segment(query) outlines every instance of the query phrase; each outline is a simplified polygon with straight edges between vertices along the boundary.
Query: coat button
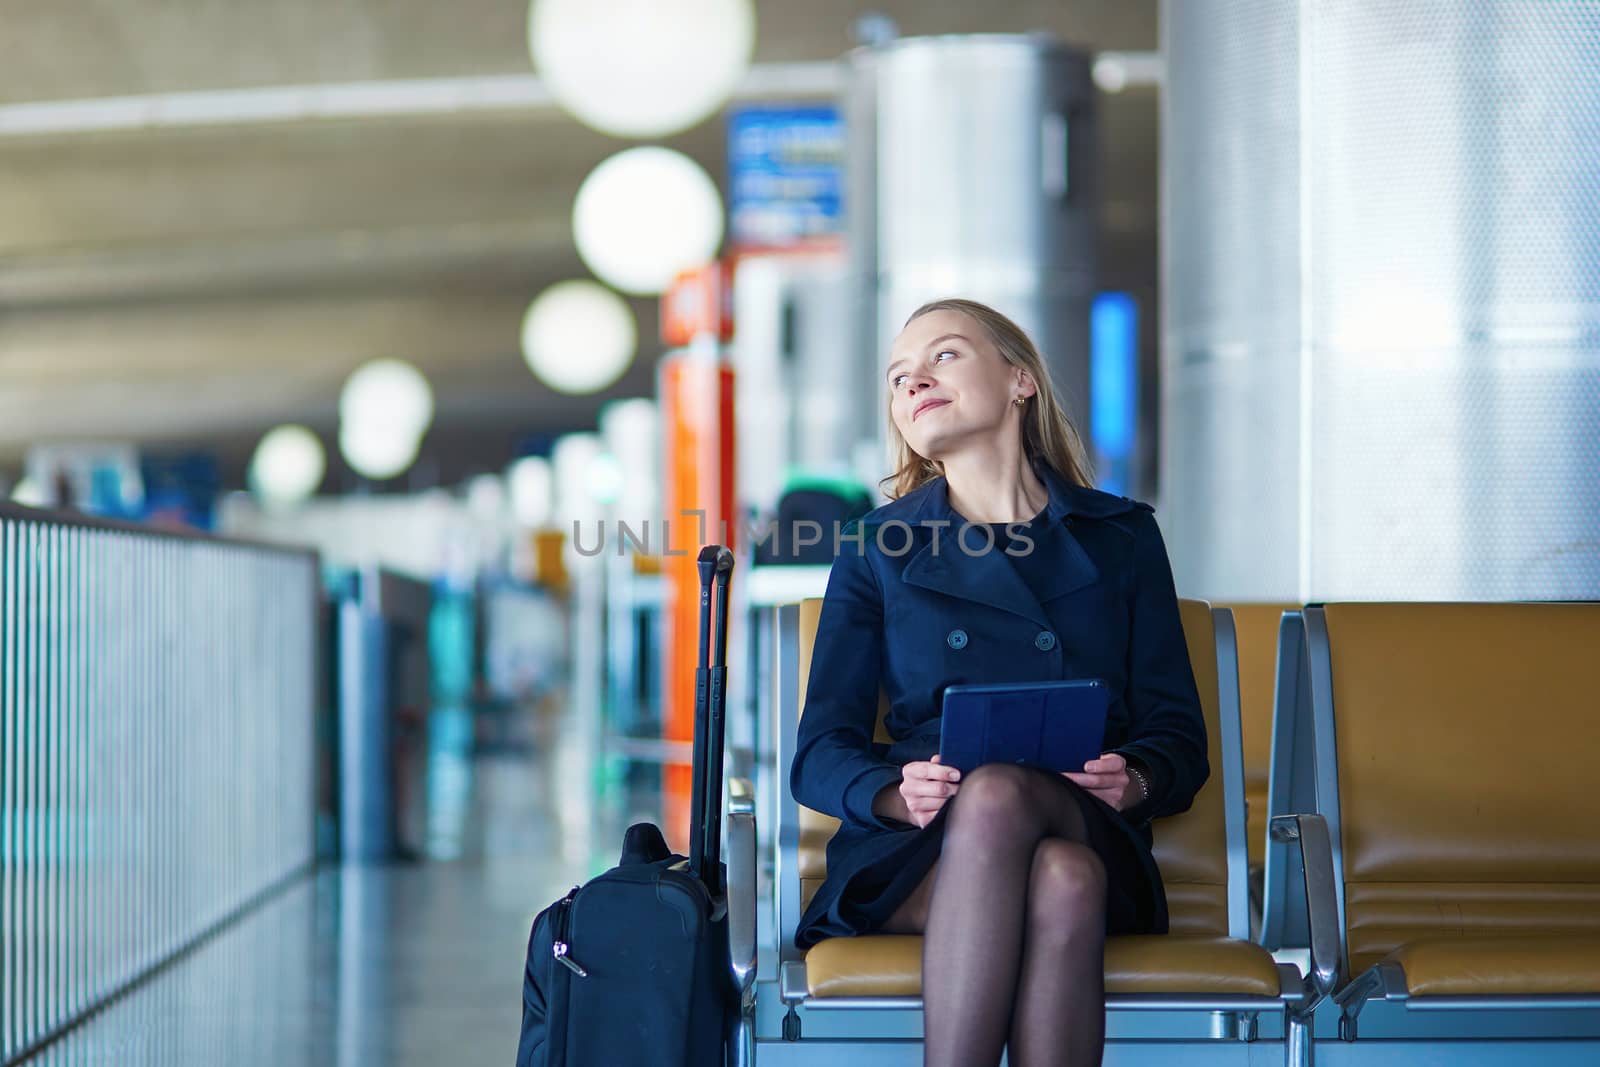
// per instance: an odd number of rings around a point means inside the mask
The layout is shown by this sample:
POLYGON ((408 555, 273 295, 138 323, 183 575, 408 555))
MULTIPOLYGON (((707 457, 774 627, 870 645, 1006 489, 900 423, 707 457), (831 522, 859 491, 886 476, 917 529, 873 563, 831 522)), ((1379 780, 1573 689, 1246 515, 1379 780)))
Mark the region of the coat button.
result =
POLYGON ((1055 635, 1049 631, 1040 631, 1035 640, 1036 647, 1043 651, 1050 651, 1055 647, 1056 641, 1055 635))
POLYGON ((968 639, 966 632, 962 629, 958 628, 951 630, 947 636, 947 644, 953 649, 961 649, 966 646, 968 639))

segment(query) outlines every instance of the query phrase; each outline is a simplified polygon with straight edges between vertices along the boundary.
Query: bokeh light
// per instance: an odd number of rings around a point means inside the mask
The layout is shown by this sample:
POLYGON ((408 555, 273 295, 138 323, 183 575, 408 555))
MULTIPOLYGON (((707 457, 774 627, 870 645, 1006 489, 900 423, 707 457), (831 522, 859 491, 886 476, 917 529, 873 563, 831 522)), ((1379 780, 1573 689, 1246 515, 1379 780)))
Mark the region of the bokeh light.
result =
POLYGON ((479 521, 488 524, 501 522, 506 512, 507 498, 505 484, 502 478, 496 474, 484 473, 472 478, 466 488, 466 503, 469 512, 479 521))
POLYGON ((261 501, 269 507, 287 508, 300 503, 311 496, 322 483, 326 470, 326 453, 321 440, 308 428, 294 423, 276 427, 263 436, 254 453, 248 474, 251 487, 261 501))
POLYGON ((599 534, 599 528, 595 524, 604 514, 604 509, 594 495, 590 483, 595 470, 596 458, 604 452, 603 442, 597 433, 585 431, 565 434, 556 439, 551 452, 551 460, 554 477, 554 494, 555 510, 562 523, 576 523, 582 526, 582 539, 586 547, 592 547, 599 534))
POLYGON ((610 504, 616 502, 622 492, 624 481, 623 469, 615 457, 608 452, 601 452, 593 456, 590 461, 587 483, 591 497, 597 502, 610 504))
POLYGON ((596 392, 614 383, 633 361, 637 347, 637 329, 631 308, 616 294, 592 281, 570 280, 549 287, 534 300, 523 318, 521 339, 524 357, 533 374, 557 392, 578 395, 596 392))
POLYGON ((526 527, 537 528, 549 523, 553 510, 553 475, 550 461, 544 457, 531 456, 518 459, 509 468, 507 473, 513 513, 518 523, 526 527))
POLYGON ((657 509, 664 447, 657 403, 649 398, 637 397, 611 401, 599 413, 599 427, 607 448, 620 467, 623 479, 621 490, 615 502, 618 516, 638 528, 643 520, 647 520, 657 509))
POLYGON ((713 115, 729 97, 749 67, 755 40, 755 12, 749 0, 532 0, 528 20, 528 45, 536 70, 559 103, 578 120, 599 131, 618 137, 649 138, 679 132, 713 115))
POLYGON ((366 421, 347 421, 341 423, 339 434, 340 451, 348 464, 364 477, 376 480, 392 478, 406 471, 416 460, 420 445, 420 435, 397 420, 378 421, 370 419, 366 421))
POLYGON ((38 508, 46 506, 46 498, 42 488, 33 479, 24 477, 11 489, 11 500, 19 505, 38 508))
POLYGON ((340 394, 340 416, 342 424, 380 424, 409 429, 412 434, 420 438, 431 422, 434 411, 433 393, 425 377, 414 366, 397 359, 377 359, 364 364, 351 374, 340 394))
POLYGON ((656 295, 666 290, 679 272, 704 266, 714 259, 723 237, 723 204, 715 184, 702 167, 681 153, 661 147, 647 146, 625 150, 603 161, 583 180, 573 210, 574 237, 581 258, 598 278, 617 289, 637 295, 656 295))

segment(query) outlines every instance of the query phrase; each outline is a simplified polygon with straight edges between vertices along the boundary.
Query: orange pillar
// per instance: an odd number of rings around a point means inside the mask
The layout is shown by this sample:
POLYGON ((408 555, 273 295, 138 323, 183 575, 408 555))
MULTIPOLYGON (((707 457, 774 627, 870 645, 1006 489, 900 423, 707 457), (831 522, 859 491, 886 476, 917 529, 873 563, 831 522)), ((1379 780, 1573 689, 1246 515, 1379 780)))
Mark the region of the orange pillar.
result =
POLYGON ((734 504, 734 377, 732 368, 721 361, 713 337, 705 336, 691 349, 667 356, 660 363, 658 392, 664 440, 663 519, 667 524, 657 541, 666 545, 661 558, 664 599, 662 694, 664 739, 685 742, 685 760, 664 764, 662 828, 674 850, 687 855, 692 768, 686 757, 694 731, 695 676, 699 626, 699 579, 695 561, 703 544, 720 543, 731 547, 737 526, 734 504))

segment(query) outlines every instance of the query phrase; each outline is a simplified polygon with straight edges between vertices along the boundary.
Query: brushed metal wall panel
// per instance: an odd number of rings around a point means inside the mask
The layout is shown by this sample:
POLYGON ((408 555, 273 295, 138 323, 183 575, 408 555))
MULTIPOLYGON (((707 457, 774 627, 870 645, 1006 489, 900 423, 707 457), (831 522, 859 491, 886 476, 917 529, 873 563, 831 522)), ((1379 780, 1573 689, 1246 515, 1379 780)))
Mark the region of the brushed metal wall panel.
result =
POLYGON ((1306 0, 1296 4, 1188 1, 1163 8, 1169 72, 1166 120, 1166 411, 1163 489, 1181 588, 1206 597, 1280 596, 1322 599, 1527 599, 1600 597, 1600 142, 1600 8, 1587 4, 1520 0, 1351 4, 1306 0), (1230 516, 1255 488, 1249 529, 1230 516), (1274 551, 1282 531, 1293 544, 1294 566, 1274 551), (1282 449, 1298 440, 1297 463, 1282 464, 1282 449))
MULTIPOLYGON (((1088 374, 1089 312, 1096 279, 1095 246, 1097 149, 1089 59, 1083 54, 1043 36, 970 35, 902 39, 876 51, 854 55, 855 113, 870 105, 875 143, 870 204, 850 208, 874 212, 871 240, 876 254, 876 339, 867 388, 881 398, 888 348, 909 314, 927 300, 958 295, 992 304, 1029 332, 1045 358, 1055 385, 1086 441, 1090 439, 1088 374)), ((879 442, 887 439, 887 416, 882 403, 875 406, 879 442)))
POLYGON ((1400 5, 1307 4, 1306 233, 1313 252, 1306 294, 1313 354, 1311 592, 1319 598, 1483 599, 1587 597, 1600 590, 1600 198, 1600 8, 1535 0, 1473 4, 1428 0, 1400 5))
POLYGON ((1192 4, 1164 3, 1161 16, 1168 75, 1162 98, 1162 173, 1164 299, 1161 484, 1158 508, 1180 592, 1196 596, 1272 599, 1290 594, 1297 582, 1299 531, 1299 303, 1298 20, 1293 6, 1270 0, 1192 4))

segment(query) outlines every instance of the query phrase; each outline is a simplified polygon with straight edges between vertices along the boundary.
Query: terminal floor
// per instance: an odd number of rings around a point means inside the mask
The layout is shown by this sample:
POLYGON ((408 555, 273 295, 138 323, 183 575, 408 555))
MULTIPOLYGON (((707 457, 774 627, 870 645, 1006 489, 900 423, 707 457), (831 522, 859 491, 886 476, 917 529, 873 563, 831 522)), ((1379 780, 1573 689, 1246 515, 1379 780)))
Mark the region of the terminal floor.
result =
POLYGON ((453 828, 434 802, 426 819, 431 846, 454 857, 403 865, 327 867, 302 878, 27 1061, 28 1067, 269 1065, 506 1067, 513 1062, 520 1018, 520 983, 531 917, 603 859, 589 841, 613 842, 617 834, 595 828, 586 792, 560 773, 545 773, 531 758, 503 755, 462 760, 443 776, 452 784, 429 799, 457 812, 453 828))

